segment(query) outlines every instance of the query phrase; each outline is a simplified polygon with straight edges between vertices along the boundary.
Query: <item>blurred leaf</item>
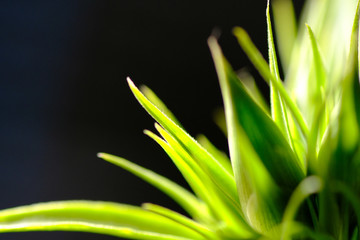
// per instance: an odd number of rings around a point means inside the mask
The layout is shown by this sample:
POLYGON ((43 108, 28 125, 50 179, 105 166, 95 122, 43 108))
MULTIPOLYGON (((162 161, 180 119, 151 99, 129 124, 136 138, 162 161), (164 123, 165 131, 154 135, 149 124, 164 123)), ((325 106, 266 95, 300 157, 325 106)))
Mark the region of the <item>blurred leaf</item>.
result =
POLYGON ((351 240, 357 240, 359 238, 359 234, 358 227, 356 227, 351 238, 351 240))
POLYGON ((355 214, 357 219, 357 225, 359 225, 360 223, 360 199, 358 193, 357 193, 347 185, 343 183, 340 181, 333 181, 330 187, 336 192, 341 193, 349 202, 350 203, 355 214))
POLYGON ((291 55, 295 41, 297 32, 295 13, 293 4, 291 0, 275 0, 271 2, 274 15, 275 27, 276 35, 278 44, 277 45, 280 51, 280 56, 284 71, 286 73, 289 67, 288 64, 290 63, 291 55))
POLYGON ((142 208, 160 215, 170 219, 188 228, 193 230, 201 235, 206 239, 216 240, 220 240, 219 236, 218 236, 212 231, 205 226, 198 223, 178 213, 166 208, 154 204, 148 203, 142 204, 142 208))
POLYGON ((226 137, 227 135, 227 129, 225 115, 224 110, 223 108, 219 108, 215 110, 213 114, 214 121, 216 124, 225 135, 226 137))
POLYGON ((319 177, 315 176, 310 176, 306 178, 296 187, 296 188, 292 194, 286 208, 284 213, 282 223, 283 221, 282 234, 281 239, 287 240, 289 239, 290 240, 289 235, 290 230, 288 224, 294 220, 296 215, 296 213, 300 207, 301 203, 312 194, 318 193, 322 190, 323 186, 323 182, 322 181, 319 177))
POLYGON ((330 190, 327 182, 331 180, 331 175, 329 170, 331 165, 331 161, 333 157, 334 151, 338 142, 337 135, 333 128, 329 128, 326 134, 320 149, 318 156, 317 166, 316 173, 322 178, 324 183, 324 187, 318 195, 318 209, 319 229, 324 232, 337 236, 339 230, 340 222, 340 211, 337 204, 337 200, 330 190))
POLYGON ((327 77, 325 68, 324 63, 321 56, 317 40, 316 39, 314 33, 309 25, 306 24, 311 44, 312 51, 313 55, 313 67, 315 71, 315 75, 316 77, 314 81, 311 81, 315 84, 309 83, 310 92, 311 90, 312 92, 311 96, 313 99, 313 103, 316 104, 323 101, 323 96, 325 93, 325 85, 327 77))
MULTIPOLYGON (((273 84, 270 80, 270 91, 271 113, 272 117, 274 121, 283 133, 287 139, 290 146, 296 154, 296 151, 290 129, 288 121, 288 116, 287 112, 286 107, 278 90, 277 91, 273 84)), ((275 80, 281 84, 281 81, 276 53, 271 23, 270 16, 270 2, 268 2, 266 13, 267 19, 268 43, 269 61, 270 70, 271 74, 275 76, 275 80)), ((296 156, 302 160, 299 155, 296 156)), ((304 163, 301 160, 300 163, 304 163)))
POLYGON ((63 201, 57 202, 42 203, 14 208, 0 211, 0 232, 40 231, 74 231, 98 233, 120 237, 136 239, 153 240, 157 239, 178 240, 205 239, 202 235, 182 225, 157 214, 133 206, 106 202, 82 201, 63 201))
POLYGON ((347 64, 348 69, 346 70, 346 74, 345 78, 342 82, 342 88, 343 90, 341 100, 341 107, 339 119, 340 138, 341 146, 345 151, 349 152, 354 150, 359 144, 359 120, 356 115, 359 110, 355 109, 356 104, 359 100, 359 95, 354 92, 355 89, 359 91, 359 53, 358 51, 359 43, 359 0, 353 25, 349 56, 347 64))
POLYGON ((325 68, 319 49, 317 41, 313 32, 310 26, 306 24, 307 29, 311 45, 313 56, 313 68, 315 72, 315 79, 309 82, 308 86, 308 90, 310 97, 310 102, 313 103, 309 105, 307 110, 313 113, 313 118, 310 124, 311 128, 308 138, 308 160, 313 168, 316 167, 317 171, 320 166, 315 166, 316 162, 318 149, 321 143, 321 140, 325 131, 327 127, 326 112, 326 107, 327 107, 325 99, 326 89, 325 83, 327 79, 325 68))
POLYGON ((244 85, 249 94, 254 100, 266 113, 270 115, 270 110, 267 102, 263 96, 256 83, 256 82, 252 76, 246 71, 239 71, 237 74, 240 80, 244 85))

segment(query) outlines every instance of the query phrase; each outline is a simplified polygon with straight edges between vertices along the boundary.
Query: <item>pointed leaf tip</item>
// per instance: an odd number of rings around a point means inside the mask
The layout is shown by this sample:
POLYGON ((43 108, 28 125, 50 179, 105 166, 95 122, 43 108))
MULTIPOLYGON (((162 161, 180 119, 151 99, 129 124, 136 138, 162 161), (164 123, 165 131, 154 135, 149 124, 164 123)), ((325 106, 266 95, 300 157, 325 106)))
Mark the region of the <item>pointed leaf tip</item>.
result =
POLYGON ((128 83, 128 84, 130 87, 131 88, 135 87, 136 88, 135 84, 133 82, 130 77, 127 77, 126 79, 128 83))
POLYGON ((209 47, 213 55, 217 55, 222 53, 221 52, 220 48, 218 44, 217 38, 214 36, 210 36, 207 41, 209 47))
POLYGON ((150 130, 144 129, 143 132, 145 135, 150 136, 148 135, 152 132, 150 130))

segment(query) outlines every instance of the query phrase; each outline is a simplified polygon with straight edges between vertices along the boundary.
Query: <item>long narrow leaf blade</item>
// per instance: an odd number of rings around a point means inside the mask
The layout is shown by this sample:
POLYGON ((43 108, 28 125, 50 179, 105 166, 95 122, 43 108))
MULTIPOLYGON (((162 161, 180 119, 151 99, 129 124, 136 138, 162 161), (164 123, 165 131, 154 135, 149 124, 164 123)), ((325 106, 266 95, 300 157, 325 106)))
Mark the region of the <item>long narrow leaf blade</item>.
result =
POLYGON ((215 217, 227 225, 228 230, 232 229, 237 236, 247 237, 254 236, 254 233, 245 220, 245 219, 237 202, 234 202, 221 192, 206 173, 196 164, 189 154, 186 153, 171 135, 158 125, 155 127, 168 143, 167 143, 154 134, 148 131, 145 133, 156 141, 167 153, 174 162, 196 194, 205 202, 215 217))
POLYGON ((299 109, 290 97, 284 87, 280 82, 276 81, 276 77, 271 73, 269 67, 267 63, 261 54, 257 49, 246 32, 241 28, 238 27, 234 29, 234 33, 238 40, 241 46, 244 50, 254 65, 267 83, 272 82, 277 91, 279 92, 285 103, 293 115, 302 132, 305 137, 308 135, 308 128, 306 123, 299 109))
POLYGON ((141 93, 131 80, 128 77, 128 82, 131 89, 136 98, 149 114, 165 129, 181 143, 194 158, 206 173, 210 176, 214 183, 218 184, 223 193, 227 195, 233 199, 237 199, 237 196, 235 182, 233 176, 226 171, 221 164, 214 159, 205 149, 188 134, 184 130, 178 126, 168 117, 163 113, 141 93))
MULTIPOLYGON (((304 177, 304 173, 300 166, 295 154, 290 147, 283 135, 275 124, 263 110, 252 100, 224 57, 219 46, 214 38, 209 38, 209 45, 212 52, 215 65, 218 75, 223 96, 227 121, 229 141, 230 153, 232 161, 237 161, 239 151, 237 146, 238 142, 237 130, 239 125, 244 130, 259 157, 279 186, 287 187, 291 188, 297 185, 304 177)), ((232 162, 236 176, 238 169, 234 167, 234 162, 232 162)))
POLYGON ((103 159, 120 167, 132 173, 160 190, 169 196, 187 211, 190 215, 195 216, 200 216, 203 212, 203 206, 201 202, 191 193, 182 187, 168 179, 149 170, 126 160, 122 158, 112 155, 104 153, 99 153, 98 156, 103 159))
POLYGON ((266 113, 270 115, 270 110, 269 105, 266 100, 256 83, 255 79, 254 78, 249 72, 240 70, 240 72, 238 72, 238 76, 240 80, 244 85, 244 86, 250 95, 254 100, 266 113))
POLYGON ((205 226, 194 221, 178 213, 171 210, 154 204, 146 203, 142 205, 142 208, 168 218, 176 222, 197 232, 201 235, 205 237, 203 238, 214 240, 220 240, 219 236, 214 232, 205 226))
POLYGON ((313 91, 311 95, 314 99, 314 103, 315 105, 316 101, 321 101, 322 95, 325 92, 326 74, 324 63, 321 56, 319 47, 313 31, 309 25, 306 25, 308 31, 312 49, 313 55, 313 59, 315 74, 316 78, 312 85, 309 86, 311 91, 313 91))
POLYGON ((181 125, 177 118, 175 116, 167 107, 162 101, 151 89, 146 86, 141 86, 140 89, 143 94, 161 111, 167 116, 176 124, 181 127, 181 125))
MULTIPOLYGON (((278 90, 274 87, 272 82, 270 80, 270 88, 271 94, 270 92, 271 109, 272 117, 274 121, 279 127, 282 131, 284 135, 287 139, 292 149, 296 152, 295 150, 293 139, 289 127, 287 110, 278 90)), ((269 59, 270 71, 275 77, 276 81, 281 82, 276 53, 273 34, 270 16, 270 2, 268 2, 266 13, 267 18, 268 38, 269 59)))
POLYGON ((275 27, 276 34, 277 38, 277 45, 280 52, 280 56, 284 71, 286 73, 289 67, 288 65, 290 62, 292 50, 295 42, 297 29, 296 24, 296 20, 294 8, 292 0, 276 0, 272 2, 272 7, 274 15, 275 27))
POLYGON ((342 146, 340 147, 347 151, 352 151, 359 145, 360 133, 360 118, 359 120, 357 114, 359 110, 355 108, 357 102, 358 104, 359 92, 359 47, 359 26, 360 4, 359 0, 354 20, 351 39, 349 56, 347 64, 346 75, 345 79, 342 82, 343 93, 342 94, 340 116, 340 139, 342 146))
POLYGON ((224 168, 226 170, 230 173, 229 174, 233 175, 233 173, 230 160, 226 154, 215 147, 206 136, 202 135, 200 135, 197 137, 197 141, 213 156, 217 159, 217 160, 224 168))
POLYGON ((176 240, 205 239, 203 236, 194 231, 166 218, 142 209, 138 207, 107 202, 81 201, 61 201, 57 202, 42 203, 14 208, 0 211, 0 232, 40 231, 74 231, 100 233, 124 238, 152 240, 158 239, 169 240, 176 240))
MULTIPOLYGON (((213 201, 212 202, 208 189, 205 185, 212 184, 209 182, 207 177, 201 170, 195 169, 189 165, 188 161, 180 156, 168 143, 155 134, 146 130, 143 132, 147 135, 160 145, 169 156, 172 160, 196 195, 208 205, 209 207, 214 209, 214 204, 218 203, 213 201)), ((199 217, 201 221, 207 221, 208 219, 200 216, 208 215, 207 207, 206 209, 204 205, 202 210, 203 214, 193 216, 195 219, 199 217)))

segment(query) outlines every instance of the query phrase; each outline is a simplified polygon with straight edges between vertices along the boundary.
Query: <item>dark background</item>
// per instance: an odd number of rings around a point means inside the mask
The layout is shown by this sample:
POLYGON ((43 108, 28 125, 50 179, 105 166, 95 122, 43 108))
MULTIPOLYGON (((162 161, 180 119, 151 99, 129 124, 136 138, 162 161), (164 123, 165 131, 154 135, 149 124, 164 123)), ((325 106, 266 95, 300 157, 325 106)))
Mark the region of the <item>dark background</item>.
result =
MULTIPOLYGON (((154 130, 153 121, 137 103, 127 86, 126 77, 130 76, 137 85, 145 84, 152 88, 176 115, 191 135, 205 133, 217 146, 226 151, 226 139, 214 123, 212 117, 214 110, 222 105, 217 78, 206 42, 207 38, 215 28, 221 30, 220 43, 225 54, 235 68, 245 67, 255 73, 230 30, 235 26, 242 26, 247 30, 266 57, 266 43, 265 0, 180 1, 176 0, 150 0, 22 1, 10 1, 0 1, 0 164, 0 209, 38 202, 57 200, 78 199, 103 200, 139 205, 144 202, 152 202, 181 211, 170 199, 151 186, 119 168, 97 158, 96 153, 101 151, 119 155, 151 169, 185 185, 180 175, 160 147, 142 133, 143 128, 154 130)), ((93 234, 61 233, 36 233, 2 234, 1 239, 117 239, 93 234)))

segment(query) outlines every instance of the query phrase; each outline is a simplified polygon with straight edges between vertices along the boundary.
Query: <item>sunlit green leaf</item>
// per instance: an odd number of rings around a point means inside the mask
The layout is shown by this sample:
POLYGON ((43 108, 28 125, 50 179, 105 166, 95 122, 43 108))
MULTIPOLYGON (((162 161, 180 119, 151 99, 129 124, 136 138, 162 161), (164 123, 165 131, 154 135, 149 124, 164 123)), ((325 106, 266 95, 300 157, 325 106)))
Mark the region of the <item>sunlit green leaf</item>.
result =
POLYGON ((230 160, 226 154, 218 149, 211 143, 209 139, 205 138, 207 137, 203 135, 200 135, 197 137, 197 141, 213 156, 217 159, 217 160, 224 168, 226 170, 230 173, 229 174, 233 175, 233 171, 232 169, 230 160))
POLYGON ((202 235, 182 225, 157 214, 133 206, 106 202, 78 201, 64 201, 56 202, 42 203, 9 209, 0 211, 0 232, 40 231, 71 231, 90 232, 134 239, 143 239, 156 240, 154 239, 178 240, 205 239, 202 235))
POLYGON ((215 39, 210 37, 209 43, 217 71, 224 99, 225 110, 227 122, 228 130, 230 153, 235 175, 239 171, 238 167, 235 168, 234 163, 239 157, 239 146, 238 131, 239 125, 244 130, 259 157, 279 186, 290 187, 296 186, 304 176, 304 174, 295 155, 283 135, 275 124, 269 117, 252 99, 248 94, 228 63, 224 58, 220 49, 215 39))
POLYGON ((186 149, 193 157, 201 167, 208 175, 217 186, 219 186, 223 193, 230 197, 232 199, 237 199, 236 186, 232 175, 227 172, 217 160, 213 157, 198 143, 188 134, 182 129, 178 126, 165 115, 142 94, 136 87, 130 79, 128 79, 129 86, 137 99, 141 104, 156 121, 174 137, 177 141, 183 145, 186 149))
POLYGON ((181 127, 181 125, 180 123, 174 115, 161 100, 151 89, 144 85, 140 87, 141 92, 145 95, 147 99, 148 99, 161 111, 168 117, 176 124, 181 127))
POLYGON ((360 120, 358 120, 356 114, 358 111, 355 107, 356 102, 359 97, 354 90, 359 90, 359 55, 358 51, 359 45, 359 5, 358 5, 352 31, 352 34, 350 47, 350 51, 347 64, 347 69, 345 78, 342 83, 342 89, 343 89, 341 101, 341 107, 339 119, 340 135, 340 141, 342 145, 341 147, 346 151, 353 151, 355 147, 359 146, 359 124, 360 120))
POLYGON ((293 4, 291 0, 275 0, 271 2, 274 15, 275 28, 277 39, 278 44, 277 45, 280 52, 280 57, 282 61, 284 72, 286 73, 289 67, 291 56, 292 51, 295 43, 297 27, 296 24, 295 13, 293 4))
POLYGON ((308 138, 308 154, 307 154, 310 165, 314 165, 316 163, 318 148, 320 146, 323 135, 327 127, 327 120, 326 111, 327 105, 325 99, 325 94, 327 94, 325 85, 327 78, 326 72, 323 60, 321 56, 317 40, 316 41, 315 35, 310 26, 306 25, 311 45, 313 56, 313 71, 315 72, 313 81, 309 81, 308 88, 309 95, 310 101, 310 106, 308 106, 308 110, 313 112, 313 118, 310 124, 311 128, 308 138))
POLYGON ((229 228, 232 228, 236 232, 242 236, 253 236, 254 233, 246 222, 240 208, 239 203, 232 199, 222 193, 217 185, 215 185, 208 175, 202 170, 186 151, 182 148, 180 144, 173 138, 162 128, 158 125, 155 126, 159 132, 169 144, 167 144, 155 135, 149 132, 145 132, 152 138, 159 143, 172 159, 197 195, 206 202, 209 207, 216 217, 227 224, 229 228))
POLYGON ((260 53, 252 42, 250 38, 246 32, 241 28, 238 27, 234 29, 234 33, 243 49, 245 51, 249 58, 267 83, 271 82, 280 95, 291 112, 299 125, 304 136, 308 136, 308 128, 306 123, 300 111, 288 94, 281 82, 276 80, 276 78, 272 73, 271 75, 270 69, 268 65, 260 53))
POLYGON ((254 100, 266 113, 270 115, 270 112, 269 105, 262 94, 258 87, 254 78, 246 71, 241 71, 237 74, 240 80, 244 85, 249 94, 254 100))
MULTIPOLYGON (((287 114, 287 110, 285 105, 279 92, 274 86, 274 85, 270 80, 270 92, 271 114, 274 121, 283 133, 287 139, 290 146, 296 154, 296 151, 290 129, 288 118, 290 115, 287 114)), ((268 41, 269 63, 270 71, 275 77, 275 81, 281 82, 278 64, 273 35, 272 27, 270 17, 270 3, 268 0, 268 4, 266 12, 267 20, 268 41)), ((299 155, 296 156, 301 159, 299 155)))
POLYGON ((162 191, 168 195, 193 216, 201 216, 205 210, 201 202, 192 194, 182 187, 166 178, 155 173, 154 172, 135 164, 124 159, 116 156, 104 153, 99 153, 98 156, 103 159, 112 163, 130 172, 146 181, 162 191))
POLYGON ((218 240, 220 239, 218 235, 205 226, 198 223, 178 213, 171 210, 154 204, 147 203, 142 205, 142 209, 143 208, 147 210, 158 214, 168 218, 199 233, 201 235, 205 237, 203 238, 214 240, 218 240))

